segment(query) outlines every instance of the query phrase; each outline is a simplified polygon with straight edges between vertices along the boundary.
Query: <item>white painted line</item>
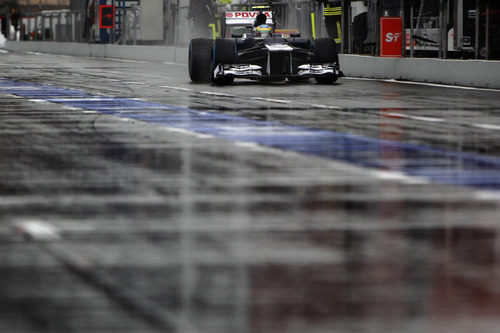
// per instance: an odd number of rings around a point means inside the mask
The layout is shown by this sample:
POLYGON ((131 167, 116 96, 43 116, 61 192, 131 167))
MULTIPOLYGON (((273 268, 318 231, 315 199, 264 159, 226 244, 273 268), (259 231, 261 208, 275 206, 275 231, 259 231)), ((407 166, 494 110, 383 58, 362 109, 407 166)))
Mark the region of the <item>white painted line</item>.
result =
POLYGON ((415 116, 411 116, 408 118, 415 120, 430 122, 444 122, 444 119, 435 118, 427 117, 415 116))
POLYGON ((345 77, 342 79, 351 80, 357 80, 374 81, 405 84, 416 85, 421 85, 437 87, 450 88, 470 90, 478 90, 491 91, 500 92, 500 89, 472 87, 455 85, 450 85, 431 83, 421 82, 409 81, 405 81, 393 79, 383 79, 371 78, 349 77, 345 77))
POLYGON ((471 126, 483 129, 492 130, 500 130, 500 125, 482 124, 474 124, 471 126))
POLYGON ((411 176, 407 175, 401 172, 395 171, 388 171, 372 170, 368 170, 368 173, 376 178, 384 180, 391 180, 400 181, 404 182, 408 184, 427 184, 430 182, 425 179, 426 178, 411 176))
POLYGON ((80 111, 83 109, 81 108, 75 107, 63 105, 62 108, 65 109, 75 111, 77 110, 80 111))
POLYGON ((257 97, 253 97, 252 100, 258 100, 271 102, 283 104, 288 104, 293 103, 289 100, 283 100, 267 98, 257 97))
POLYGON ((44 55, 44 53, 37 52, 31 51, 26 51, 27 54, 34 55, 44 55))
POLYGON ((128 122, 128 123, 132 122, 133 123, 137 121, 131 118, 125 118, 119 117, 118 120, 124 122, 128 122))
POLYGON ((13 89, 18 90, 24 90, 28 91, 35 90, 41 90, 41 88, 28 86, 1 86, 0 89, 3 90, 9 90, 13 89))
POLYGON ((0 53, 5 54, 9 53, 9 51, 1 49, 0 48, 0 53))
POLYGON ((173 90, 188 91, 192 91, 192 89, 185 88, 181 87, 169 86, 167 86, 163 85, 165 86, 160 86, 160 88, 172 89, 173 90))
POLYGON ((325 105, 319 104, 311 104, 310 106, 314 108, 329 109, 341 109, 340 107, 336 106, 325 105))
POLYGON ((234 97, 238 97, 235 95, 227 94, 223 93, 207 91, 202 91, 198 93, 212 96, 225 97, 229 97, 233 98, 234 97))
POLYGON ((106 60, 110 60, 119 62, 134 63, 147 63, 147 61, 133 60, 122 59, 116 58, 105 58, 106 60))
POLYGON ((500 200, 500 192, 486 191, 477 191, 473 193, 475 194, 476 199, 482 200, 486 200, 488 201, 492 200, 496 201, 500 200))
POLYGON ((101 98, 96 98, 92 97, 94 98, 51 98, 46 101, 51 102, 86 102, 105 101, 113 101, 116 99, 112 98, 105 98, 107 97, 101 98))
POLYGON ((60 239, 60 231, 54 226, 48 223, 42 221, 34 220, 23 220, 25 221, 16 222, 14 226, 17 231, 26 236, 34 240, 43 241, 52 241, 60 239))
POLYGON ((169 127, 162 127, 163 130, 170 132, 185 134, 197 137, 197 138, 206 139, 212 139, 217 138, 213 135, 202 133, 200 133, 193 131, 181 128, 169 127))
POLYGON ((399 113, 384 113, 384 115, 389 116, 407 119, 415 120, 419 121, 434 122, 444 122, 444 119, 428 117, 417 116, 413 116, 399 113))
POLYGON ((146 83, 141 82, 127 81, 129 82, 123 82, 126 84, 143 85, 146 85, 146 83))
POLYGON ((422 85, 434 87, 451 88, 470 90, 476 90, 493 91, 500 92, 498 89, 484 88, 473 87, 449 85, 444 84, 428 83, 421 82, 405 81, 400 81, 392 79, 381 80, 387 82, 406 84, 415 85, 422 85))
POLYGON ((171 65, 181 66, 185 66, 185 64, 172 62, 164 61, 166 62, 162 62, 162 64, 171 65))
POLYGON ((256 150, 260 150, 261 148, 261 146, 259 144, 251 142, 235 142, 235 145, 242 148, 256 150))

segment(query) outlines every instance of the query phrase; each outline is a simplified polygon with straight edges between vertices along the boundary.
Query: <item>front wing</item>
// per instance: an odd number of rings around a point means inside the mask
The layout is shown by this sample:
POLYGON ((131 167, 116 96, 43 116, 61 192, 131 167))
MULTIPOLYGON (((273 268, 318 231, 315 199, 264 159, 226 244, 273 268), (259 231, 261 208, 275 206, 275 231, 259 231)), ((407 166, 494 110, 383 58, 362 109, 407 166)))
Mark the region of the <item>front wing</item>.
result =
POLYGON ((256 79, 266 79, 307 78, 333 76, 339 77, 343 76, 337 63, 322 64, 318 63, 314 63, 314 53, 309 50, 296 48, 286 44, 266 44, 265 47, 257 47, 244 50, 238 52, 238 60, 236 64, 215 64, 213 71, 213 79, 220 79, 226 77, 256 79))

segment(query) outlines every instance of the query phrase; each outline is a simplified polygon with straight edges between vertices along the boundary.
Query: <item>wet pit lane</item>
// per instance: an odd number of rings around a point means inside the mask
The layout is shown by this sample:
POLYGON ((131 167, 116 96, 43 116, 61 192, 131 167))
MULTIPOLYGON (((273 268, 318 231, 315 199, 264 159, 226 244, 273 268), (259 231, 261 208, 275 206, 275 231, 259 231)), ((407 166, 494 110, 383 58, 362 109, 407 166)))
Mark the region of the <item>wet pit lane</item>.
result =
POLYGON ((0 55, 0 331, 17 332, 496 332, 500 321, 499 261, 500 185, 500 135, 499 92, 346 78, 334 85, 239 82, 229 87, 190 84, 185 65, 11 53, 0 55))

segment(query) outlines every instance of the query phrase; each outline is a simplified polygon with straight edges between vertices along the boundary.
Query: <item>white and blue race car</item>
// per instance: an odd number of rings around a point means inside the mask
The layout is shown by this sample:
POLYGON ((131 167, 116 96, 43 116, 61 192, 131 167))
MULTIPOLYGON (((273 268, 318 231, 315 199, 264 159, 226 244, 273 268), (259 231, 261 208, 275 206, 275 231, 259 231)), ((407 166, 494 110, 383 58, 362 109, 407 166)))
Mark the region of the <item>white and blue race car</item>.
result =
POLYGON ((318 83, 332 83, 342 76, 336 44, 334 40, 329 38, 310 39, 301 37, 297 34, 291 34, 289 38, 275 32, 275 26, 272 12, 244 11, 246 12, 226 12, 223 24, 232 27, 242 27, 246 29, 245 33, 233 33, 231 38, 218 38, 214 40, 205 38, 193 38, 190 43, 188 64, 190 77, 193 82, 212 82, 216 84, 230 84, 237 78, 253 79, 263 81, 280 81, 287 80, 292 82, 305 81, 314 77, 318 83))

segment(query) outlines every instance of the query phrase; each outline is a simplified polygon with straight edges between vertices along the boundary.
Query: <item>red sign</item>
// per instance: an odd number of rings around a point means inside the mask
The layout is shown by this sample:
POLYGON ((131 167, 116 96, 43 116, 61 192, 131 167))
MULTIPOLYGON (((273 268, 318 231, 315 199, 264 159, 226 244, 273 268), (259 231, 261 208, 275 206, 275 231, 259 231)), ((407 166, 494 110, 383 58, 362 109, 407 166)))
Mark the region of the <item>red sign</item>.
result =
POLYGON ((114 27, 115 17, 115 7, 111 5, 101 5, 100 8, 100 28, 104 29, 107 28, 112 28, 114 27))
POLYGON ((381 38, 380 43, 381 47, 380 52, 380 57, 402 57, 402 18, 398 17, 382 17, 380 20, 380 29, 381 33, 380 38, 381 38))

